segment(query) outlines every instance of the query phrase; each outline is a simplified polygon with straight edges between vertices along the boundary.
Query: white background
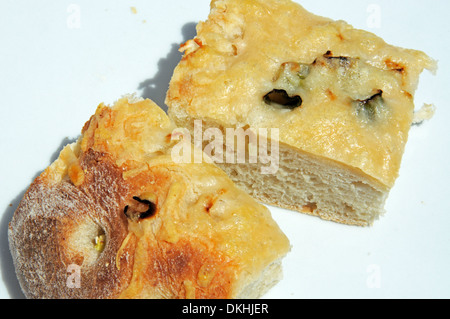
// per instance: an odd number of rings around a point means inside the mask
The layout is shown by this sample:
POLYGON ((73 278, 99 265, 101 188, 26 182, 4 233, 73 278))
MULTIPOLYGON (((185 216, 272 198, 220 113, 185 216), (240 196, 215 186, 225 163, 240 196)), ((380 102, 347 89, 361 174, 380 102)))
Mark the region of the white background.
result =
MULTIPOLYGON (((140 96, 151 98, 162 107, 172 71, 181 57, 177 50, 180 44, 194 36, 196 23, 207 18, 209 11, 209 0, 126 1, 0 0, 0 115, 1 125, 0 144, 2 152, 0 156, 0 298, 23 298, 16 280, 7 242, 7 225, 26 189, 33 179, 56 158, 63 145, 77 138, 83 125, 95 111, 100 102, 112 103, 124 94, 136 92, 140 96), (137 12, 133 13, 130 7, 135 7, 137 12)), ((450 298, 450 189, 449 158, 450 94, 449 41, 450 25, 446 21, 450 7, 450 1, 363 0, 302 0, 303 7, 317 14, 345 20, 354 26, 374 32, 391 44, 423 50, 440 63, 436 76, 424 72, 416 98, 417 108, 424 103, 434 103, 437 108, 436 117, 422 125, 412 127, 399 178, 386 204, 387 214, 369 228, 360 228, 336 224, 301 214, 270 207, 274 217, 291 240, 293 248, 284 261, 284 279, 264 297, 271 298, 450 298)))

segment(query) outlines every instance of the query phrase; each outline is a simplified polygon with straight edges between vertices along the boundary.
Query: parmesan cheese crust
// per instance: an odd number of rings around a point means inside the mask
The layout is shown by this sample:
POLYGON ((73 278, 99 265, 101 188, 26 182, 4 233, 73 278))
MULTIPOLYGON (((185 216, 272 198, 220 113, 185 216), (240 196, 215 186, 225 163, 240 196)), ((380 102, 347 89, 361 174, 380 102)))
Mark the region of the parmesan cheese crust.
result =
MULTIPOLYGON (((380 194, 381 203, 397 178, 414 113, 413 98, 420 74, 424 69, 435 70, 437 64, 423 52, 395 47, 371 33, 356 29, 343 21, 335 21, 311 14, 298 4, 287 0, 212 0, 211 12, 207 20, 198 24, 196 37, 181 46, 184 56, 175 70, 166 99, 170 115, 178 125, 191 128, 193 119, 201 119, 206 123, 205 127, 221 127, 279 128, 280 149, 303 156, 308 155, 332 166, 337 165, 361 179, 353 182, 368 185, 380 194)), ((323 217, 344 222, 362 224, 370 223, 382 213, 383 202, 367 217, 357 216, 362 207, 353 207, 345 214, 336 207, 321 207, 319 194, 313 194, 315 205, 323 217)), ((269 181, 261 177, 254 177, 254 185, 245 189, 259 199, 269 203, 301 210, 307 203, 306 196, 287 203, 281 199, 283 192, 271 197, 261 195, 269 181)), ((290 166, 292 174, 300 174, 302 161, 290 158, 290 163, 280 161, 281 165, 290 166)), ((251 168, 240 166, 234 181, 244 184, 242 170, 249 170, 245 177, 252 175, 251 168)), ((298 179, 297 191, 309 186, 298 179)), ((228 165, 223 165, 229 174, 233 169, 228 165)), ((331 188, 336 186, 330 181, 323 181, 331 188)), ((278 175, 278 184, 284 180, 278 175)))
POLYGON ((151 101, 122 98, 111 107, 100 104, 96 112, 85 125, 79 141, 63 149, 59 158, 34 181, 15 213, 9 227, 9 240, 18 278, 25 295, 32 298, 258 298, 280 279, 281 260, 290 249, 289 241, 272 218, 269 210, 234 185, 224 172, 212 163, 192 164, 178 164, 171 159, 171 150, 175 143, 170 137, 175 127, 161 109, 151 101))

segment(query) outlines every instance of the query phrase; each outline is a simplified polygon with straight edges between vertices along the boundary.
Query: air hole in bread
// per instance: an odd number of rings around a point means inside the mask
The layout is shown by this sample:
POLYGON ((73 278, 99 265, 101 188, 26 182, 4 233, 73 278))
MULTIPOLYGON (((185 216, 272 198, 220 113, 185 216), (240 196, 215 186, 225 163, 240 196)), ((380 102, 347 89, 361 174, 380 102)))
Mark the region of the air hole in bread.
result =
POLYGON ((128 219, 134 222, 138 222, 142 220, 153 216, 156 212, 156 205, 153 200, 146 199, 145 197, 139 196, 133 196, 134 202, 129 205, 125 206, 124 213, 128 219))

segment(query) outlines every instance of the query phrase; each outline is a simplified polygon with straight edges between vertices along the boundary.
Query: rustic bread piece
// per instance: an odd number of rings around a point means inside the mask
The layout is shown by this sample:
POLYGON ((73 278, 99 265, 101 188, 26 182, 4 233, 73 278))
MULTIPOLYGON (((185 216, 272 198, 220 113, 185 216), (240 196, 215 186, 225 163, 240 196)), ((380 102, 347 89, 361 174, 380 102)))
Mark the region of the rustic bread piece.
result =
MULTIPOLYGON (((421 72, 425 69, 434 70, 435 62, 422 52, 394 47, 369 32, 355 29, 343 21, 334 21, 311 14, 298 4, 287 0, 212 0, 210 14, 207 20, 198 24, 196 37, 182 45, 183 57, 173 74, 166 100, 170 116, 178 126, 194 130, 194 120, 201 120, 203 131, 216 127, 225 133, 227 128, 242 128, 248 135, 259 134, 261 128, 279 130, 279 155, 279 167, 268 173, 263 173, 264 161, 236 163, 225 161, 226 148, 231 145, 224 143, 223 160, 216 161, 238 185, 263 202, 319 216, 325 219, 352 225, 371 225, 384 211, 385 200, 397 177, 414 112, 413 98, 421 72)), ((249 141, 246 149, 256 146, 249 141)))
MULTIPOLYGON (((261 296, 279 280, 281 275, 281 260, 290 248, 288 240, 272 218, 269 210, 234 185, 224 172, 206 159, 200 164, 179 162, 172 154, 173 147, 186 142, 177 140, 177 130, 164 112, 151 101, 124 97, 110 107, 101 104, 83 129, 79 140, 63 149, 58 159, 33 182, 14 215, 9 227, 9 244, 20 284, 27 298, 256 298, 261 296)), ((189 148, 198 155, 191 145, 181 144, 189 148)))

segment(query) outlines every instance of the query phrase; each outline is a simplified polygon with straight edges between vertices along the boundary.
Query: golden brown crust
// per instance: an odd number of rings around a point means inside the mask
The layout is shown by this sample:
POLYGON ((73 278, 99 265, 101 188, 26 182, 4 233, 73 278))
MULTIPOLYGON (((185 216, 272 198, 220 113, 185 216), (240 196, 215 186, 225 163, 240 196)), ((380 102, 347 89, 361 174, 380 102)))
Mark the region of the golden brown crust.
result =
POLYGON ((139 283, 129 289, 122 294, 120 298, 127 298, 142 293, 142 286, 160 287, 151 298, 204 299, 227 299, 233 297, 233 284, 236 275, 235 272, 238 268, 230 259, 218 252, 208 249, 208 244, 199 242, 195 239, 184 238, 176 243, 161 242, 159 243, 150 243, 145 255, 140 257, 148 259, 141 269, 135 271, 140 277, 134 281, 139 283))
MULTIPOLYGON (((123 217, 119 196, 123 195, 125 189, 118 171, 104 155, 90 151, 81 157, 82 168, 87 172, 85 181, 80 187, 76 187, 69 181, 63 181, 57 184, 50 184, 45 177, 40 176, 33 183, 22 200, 10 224, 9 230, 10 246, 14 259, 18 277, 26 297, 31 298, 115 298, 130 281, 134 255, 134 246, 131 241, 124 250, 120 263, 120 272, 116 267, 116 254, 128 232, 127 222, 123 217), (92 263, 84 264, 85 252, 72 247, 71 234, 82 224, 91 224, 93 229, 97 229, 105 235, 107 244, 99 257, 92 263), (74 283, 68 282, 70 273, 75 270, 71 266, 79 267, 80 281, 80 288, 73 287, 74 283), (113 188, 120 192, 112 192, 113 188)), ((83 232, 80 235, 92 236, 86 240, 94 241, 97 233, 83 232)))

